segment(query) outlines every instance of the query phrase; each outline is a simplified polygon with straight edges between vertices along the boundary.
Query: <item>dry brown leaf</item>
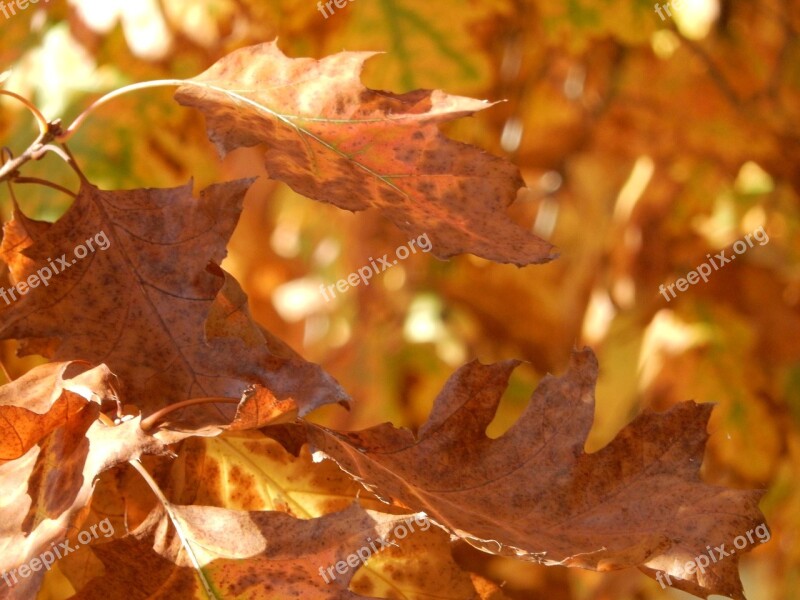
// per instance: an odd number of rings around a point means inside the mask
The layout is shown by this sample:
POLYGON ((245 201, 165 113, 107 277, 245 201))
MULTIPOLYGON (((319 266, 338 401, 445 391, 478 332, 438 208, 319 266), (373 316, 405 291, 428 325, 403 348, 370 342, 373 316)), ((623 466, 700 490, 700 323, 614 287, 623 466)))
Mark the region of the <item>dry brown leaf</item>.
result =
POLYGON ((292 399, 282 400, 277 399, 268 389, 257 386, 246 391, 243 399, 238 406, 234 419, 227 429, 231 431, 238 431, 263 427, 270 424, 293 421, 297 414, 297 408, 295 403, 292 399))
MULTIPOLYGON (((373 554, 370 543, 380 551, 378 539, 391 540, 394 529, 413 517, 408 515, 388 515, 365 510, 355 504, 343 511, 308 520, 300 520, 280 512, 245 512, 205 506, 172 506, 171 510, 192 550, 193 559, 177 535, 165 510, 160 506, 130 537, 91 549, 105 566, 106 576, 92 580, 74 599, 130 600, 130 590, 140 590, 141 597, 176 598, 206 598, 204 587, 193 565, 196 561, 209 588, 220 598, 246 598, 250 600, 285 600, 289 598, 316 600, 355 600, 367 597, 348 591, 350 580, 359 569, 370 569, 354 560, 326 583, 320 572, 366 547, 373 554), (137 556, 137 561, 130 561, 129 556, 137 556)), ((405 574, 404 570, 399 573, 398 584, 405 574)), ((429 577, 438 578, 438 573, 428 573, 429 577)))
POLYGON ((592 423, 597 363, 590 349, 574 353, 568 373, 560 377, 547 376, 540 384, 520 420, 501 437, 492 440, 485 435, 517 360, 485 366, 473 361, 460 369, 448 382, 418 436, 386 424, 359 432, 341 433, 310 425, 307 433, 312 444, 375 492, 426 514, 472 544, 488 552, 521 557, 542 562, 603 571, 637 566, 652 576, 656 569, 670 573, 675 587, 703 596, 713 592, 743 598, 737 571, 738 554, 711 565, 704 574, 683 572, 685 563, 706 552, 707 543, 731 543, 764 521, 757 505, 764 491, 727 489, 702 483, 699 472, 707 439, 706 425, 713 406, 686 402, 663 413, 644 411, 607 446, 594 454, 584 452, 584 443, 592 423))
POLYGON ((91 401, 93 395, 100 401, 114 401, 115 397, 111 383, 112 375, 105 365, 92 369, 76 363, 50 363, 36 367, 17 380, 0 388, 0 463, 21 457, 40 440, 54 430, 68 422, 84 409, 87 401, 91 401))
MULTIPOLYGON (((59 360, 80 359, 107 364, 122 381, 122 394, 146 415, 176 401, 199 397, 239 397, 250 384, 262 384, 282 399, 292 397, 302 414, 326 402, 344 402, 348 397, 325 371, 276 346, 251 320, 238 285, 218 267, 226 252, 224 247, 237 222, 249 179, 210 186, 196 199, 191 194, 191 183, 179 188, 106 192, 85 184, 70 210, 55 224, 32 221, 17 210, 13 220, 6 225, 1 254, 9 264, 15 281, 21 281, 64 255, 68 264, 76 245, 93 238, 96 250, 53 275, 46 287, 39 285, 1 311, 0 337, 22 339, 24 349, 59 360), (104 235, 109 245, 100 250, 104 235)), ((216 410, 229 418, 224 406, 216 410)))
POLYGON ((299 518, 308 519, 343 510, 357 499, 363 508, 386 511, 387 507, 369 494, 331 461, 314 462, 306 446, 295 458, 275 440, 256 432, 246 432, 206 438, 196 437, 187 440, 179 447, 179 457, 169 465, 169 478, 163 485, 164 493, 176 504, 214 506, 247 511, 281 511, 299 518))
POLYGON ((297 193, 353 211, 374 207, 409 236, 428 234, 435 255, 444 258, 467 252, 498 262, 522 265, 545 262, 554 258, 553 246, 515 224, 505 212, 524 183, 515 165, 472 146, 446 138, 439 130, 439 125, 489 107, 489 102, 422 89, 401 95, 368 89, 359 81, 363 63, 375 53, 343 52, 320 60, 286 57, 273 42, 236 50, 177 90, 176 99, 183 105, 195 107, 205 113, 210 136, 222 154, 239 147, 267 144, 266 166, 271 177, 288 183, 297 193))
MULTIPOLYGON (((33 406, 48 407, 54 415, 43 415, 36 423, 36 435, 19 435, 23 449, 35 437, 35 442, 21 457, 0 464, 0 489, 4 490, 5 497, 0 505, 0 573, 9 573, 9 579, 0 588, 0 598, 33 598, 44 573, 41 569, 17 578, 12 571, 26 564, 56 543, 60 544, 82 531, 96 478, 102 472, 120 463, 136 459, 144 453, 161 453, 165 451, 161 443, 142 432, 138 417, 112 427, 98 420, 103 396, 107 395, 108 370, 103 366, 78 374, 74 379, 63 379, 65 368, 47 364, 19 381, 3 387, 10 390, 21 389, 26 395, 23 399, 33 406), (60 390, 60 398, 67 400, 67 407, 61 399, 53 403, 53 390, 60 390), (97 389, 89 388, 93 384, 100 384, 97 389), (79 395, 75 390, 85 393, 86 397, 79 395)), ((22 423, 28 433, 29 420, 7 421, 12 427, 22 423)))

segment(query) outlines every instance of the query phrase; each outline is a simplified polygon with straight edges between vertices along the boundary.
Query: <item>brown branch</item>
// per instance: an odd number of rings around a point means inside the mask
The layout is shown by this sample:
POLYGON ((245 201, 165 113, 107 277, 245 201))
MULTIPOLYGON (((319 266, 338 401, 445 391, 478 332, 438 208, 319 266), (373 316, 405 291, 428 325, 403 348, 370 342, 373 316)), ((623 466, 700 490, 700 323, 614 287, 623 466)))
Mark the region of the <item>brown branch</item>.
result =
POLYGON ((40 133, 36 140, 25 152, 16 158, 12 158, 5 162, 0 169, 0 182, 13 179, 19 176, 19 168, 23 165, 32 160, 38 160, 49 150, 48 145, 55 140, 56 140, 61 131, 60 120, 56 120, 48 123, 46 131, 40 133))
POLYGON ((691 39, 679 34, 682 42, 704 63, 708 70, 708 74, 717 85, 722 94, 733 108, 742 114, 747 117, 752 117, 748 107, 745 102, 735 91, 731 84, 713 60, 698 43, 691 39))

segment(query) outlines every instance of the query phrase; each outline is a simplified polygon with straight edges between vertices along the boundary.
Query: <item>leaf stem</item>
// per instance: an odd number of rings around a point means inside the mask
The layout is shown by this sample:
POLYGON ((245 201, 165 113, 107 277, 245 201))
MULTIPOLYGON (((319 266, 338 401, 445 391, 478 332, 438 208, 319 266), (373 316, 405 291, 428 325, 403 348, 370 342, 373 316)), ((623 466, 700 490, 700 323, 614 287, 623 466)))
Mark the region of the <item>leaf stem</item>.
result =
POLYGON ((0 357, 0 370, 4 376, 6 380, 6 383, 10 383, 13 381, 2 359, 2 357, 0 357))
POLYGON ((7 95, 21 102, 34 116, 39 126, 40 135, 44 134, 48 129, 48 121, 39 110, 36 106, 32 104, 29 100, 14 92, 6 90, 0 89, 0 95, 7 95))
POLYGON ((76 160, 74 156, 64 141, 61 144, 63 150, 67 157, 67 162, 76 173, 80 179, 82 183, 88 183, 87 179, 79 167, 76 160))
POLYGON ((32 184, 37 184, 50 187, 73 197, 77 197, 77 194, 66 188, 60 185, 43 179, 32 177, 18 177, 14 179, 14 183, 18 183, 23 184, 27 183, 32 184))
POLYGON ((217 600, 221 600, 214 592, 204 574, 197 558, 173 510, 172 504, 166 497, 150 474, 143 466, 138 459, 128 461, 137 471, 145 481, 164 507, 181 541, 192 564, 195 569, 208 597, 217 600))
POLYGON ((143 431, 149 431, 161 420, 167 415, 175 411, 191 406, 212 403, 237 404, 241 402, 240 399, 224 397, 206 397, 202 398, 196 398, 183 401, 169 405, 159 410, 142 420, 140 425, 143 431))
POLYGON ((63 143, 70 139, 75 132, 83 123, 91 112, 110 101, 126 93, 136 91, 143 89, 159 87, 171 87, 183 85, 188 82, 178 79, 165 79, 142 82, 125 86, 108 93, 92 102, 69 126, 59 134, 58 140, 63 143))

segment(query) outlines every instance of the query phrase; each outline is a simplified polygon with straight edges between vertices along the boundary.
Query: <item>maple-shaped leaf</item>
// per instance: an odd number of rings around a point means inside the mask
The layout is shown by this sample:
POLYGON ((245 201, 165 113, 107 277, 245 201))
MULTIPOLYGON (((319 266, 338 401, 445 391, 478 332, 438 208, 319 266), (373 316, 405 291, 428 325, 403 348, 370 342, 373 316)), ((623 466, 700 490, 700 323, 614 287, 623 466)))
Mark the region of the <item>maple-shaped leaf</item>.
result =
POLYGON ((14 219, 6 224, 0 254, 9 265, 16 285, 16 300, 1 310, 0 338, 21 338, 23 351, 36 352, 57 360, 79 359, 106 364, 121 379, 125 400, 137 405, 145 415, 176 401, 198 397, 239 397, 250 384, 262 384, 282 399, 292 396, 302 414, 323 403, 345 401, 347 396, 329 375, 266 338, 250 317, 239 286, 218 267, 226 252, 225 246, 237 222, 250 179, 209 186, 197 199, 191 193, 191 183, 178 188, 104 191, 85 183, 69 211, 54 224, 32 221, 16 209, 14 219))
POLYGON ((424 512, 456 534, 485 551, 554 564, 603 570, 637 566, 653 577, 658 570, 668 573, 674 586, 701 596, 716 593, 744 598, 737 571, 738 553, 711 564, 700 574, 685 565, 707 551, 707 545, 724 543, 731 550, 734 539, 764 523, 757 504, 764 491, 730 489, 704 484, 699 475, 707 435, 706 426, 713 406, 686 402, 663 413, 645 411, 619 433, 613 441, 598 452, 587 454, 583 446, 592 424, 597 363, 590 349, 574 352, 568 372, 560 377, 545 377, 519 421, 498 439, 490 439, 485 433, 518 360, 485 366, 473 361, 456 372, 447 383, 417 436, 387 424, 358 432, 342 433, 311 425, 306 426, 311 443, 374 492, 424 512))
POLYGON ((198 108, 205 114, 210 135, 222 155, 240 146, 267 145, 266 166, 271 177, 283 181, 303 195, 353 211, 374 207, 409 236, 428 234, 434 255, 444 258, 467 252, 498 262, 523 265, 548 261, 556 257, 550 244, 515 224, 505 212, 524 183, 515 165, 472 146, 449 139, 438 130, 441 124, 492 106, 487 102, 424 89, 402 94, 367 89, 359 80, 363 64, 374 52, 344 52, 321 59, 287 58, 273 42, 236 50, 178 89, 175 97, 181 104, 198 108))
POLYGON ((99 420, 103 400, 115 400, 109 384, 108 369, 102 365, 65 379, 64 373, 73 365, 46 365, 35 369, 24 377, 0 388, 0 397, 4 399, 1 413, 5 418, 4 427, 12 428, 18 439, 15 451, 27 449, 21 457, 0 463, 0 487, 4 495, 0 508, 0 573, 8 574, 4 585, 0 585, 0 598, 34 598, 44 572, 40 569, 30 570, 32 560, 55 547, 69 554, 75 547, 74 537, 90 524, 85 522, 87 508, 93 492, 96 476, 119 463, 137 459, 144 453, 162 453, 166 450, 161 443, 142 431, 138 417, 113 427, 99 420), (35 416, 21 417, 11 409, 32 410, 35 416), (18 570, 23 564, 29 567, 27 575, 18 570), (17 407, 7 400, 16 398, 17 407))
MULTIPOLYGON (((369 598, 347 590, 353 575, 361 569, 369 570, 370 565, 362 566, 387 545, 397 541, 394 536, 402 529, 408 564, 399 566, 393 574, 387 569, 384 585, 390 588, 408 588, 410 575, 416 563, 425 562, 425 547, 431 540, 410 542, 425 520, 419 515, 389 515, 366 510, 354 504, 343 511, 303 521, 281 512, 261 511, 246 512, 206 506, 171 505, 167 508, 159 506, 130 536, 91 549, 105 567, 105 576, 91 580, 74 598, 78 600, 101 599, 105 600, 128 599, 131 588, 139 590, 143 597, 196 598, 246 598, 250 600, 285 600, 290 597, 317 600, 353 600, 369 598), (174 526, 181 528, 178 536, 174 526)), ((451 561, 451 572, 428 571, 424 574, 434 591, 441 579, 455 580, 458 567, 451 561)), ((436 596, 456 600, 457 596, 436 596)), ((409 595, 408 598, 431 596, 409 595)))

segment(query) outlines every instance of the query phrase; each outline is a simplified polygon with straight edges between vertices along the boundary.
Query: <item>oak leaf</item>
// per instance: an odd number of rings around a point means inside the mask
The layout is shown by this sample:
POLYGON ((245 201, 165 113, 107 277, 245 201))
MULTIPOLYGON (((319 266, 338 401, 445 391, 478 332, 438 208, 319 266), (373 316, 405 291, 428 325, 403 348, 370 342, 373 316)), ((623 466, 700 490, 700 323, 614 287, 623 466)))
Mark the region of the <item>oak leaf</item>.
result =
POLYGON ((210 137, 222 155, 242 146, 267 145, 266 166, 269 174, 304 195, 354 212, 374 207, 409 236, 428 234, 434 254, 443 259, 466 251, 493 261, 523 265, 554 259, 553 246, 515 224, 505 212, 524 183, 517 168, 509 161, 495 157, 477 148, 445 137, 439 130, 439 125, 492 106, 487 102, 425 89, 399 94, 367 89, 359 80, 363 64, 374 52, 343 52, 320 60, 286 57, 274 42, 238 49, 178 89, 176 99, 183 105, 196 107, 205 114, 210 137))
POLYGON ((685 563, 706 552, 709 541, 728 543, 764 522, 757 505, 764 490, 736 490, 704 484, 699 474, 707 439, 706 426, 713 406, 686 402, 663 413, 644 411, 605 448, 588 455, 583 447, 592 423, 597 362, 589 349, 574 353, 567 373, 560 377, 548 376, 541 382, 521 418, 503 436, 492 440, 485 435, 512 371, 519 363, 513 360, 486 366, 472 361, 450 378, 417 436, 387 424, 357 432, 341 433, 313 425, 306 426, 312 447, 330 457, 372 491, 428 515, 449 530, 484 551, 557 565, 603 570, 637 567, 652 576, 658 570, 670 573, 674 586, 701 596, 717 593, 743 598, 737 571, 738 554, 714 563, 702 573, 685 571, 685 563))
MULTIPOLYGON (((239 397, 250 385, 261 384, 282 399, 292 396, 302 414, 323 403, 347 401, 347 394, 320 368, 303 360, 264 334, 248 316, 245 293, 218 266, 226 254, 225 245, 237 222, 250 179, 209 186, 196 200, 189 184, 180 188, 104 191, 85 183, 71 209, 54 224, 30 220, 18 210, 5 228, 0 254, 9 265, 16 283, 54 265, 58 270, 47 283, 30 290, 1 311, 0 338, 21 339, 23 353, 37 352, 55 360, 79 359, 106 364, 122 380, 122 394, 146 415, 166 405, 196 397, 239 397), (77 244, 87 248, 91 239, 95 250, 75 259, 77 244)), ((229 418, 224 406, 213 411, 229 418)))
MULTIPOLYGON (((394 531, 402 526, 407 531, 416 522, 413 515, 389 515, 366 510, 354 504, 343 511, 308 520, 301 520, 280 512, 246 512, 206 506, 171 505, 172 521, 166 508, 159 506, 132 535, 91 549, 105 566, 105 576, 94 579, 76 596, 76 600, 105 599, 129 599, 130 589, 140 590, 143 597, 193 598, 204 597, 282 600, 293 598, 316 600, 355 600, 369 597, 348 590, 353 574, 371 567, 353 559, 349 565, 345 561, 360 550, 368 562, 374 553, 370 541, 378 552, 382 547, 379 538, 391 544, 394 531), (325 577, 321 574, 341 560, 345 566, 325 577), (175 522, 182 532, 179 537, 172 526, 175 522), (129 556, 137 556, 137 561, 130 561, 129 556)), ((402 566, 383 583, 390 587, 409 587, 408 569, 402 566)), ((424 548, 430 541, 418 541, 407 558, 410 563, 425 561, 424 548)), ((430 569, 425 575, 435 591, 444 574, 430 569)), ((453 563, 447 576, 452 577, 461 570, 453 563)), ((416 533, 411 532, 404 544, 409 544, 416 533)))
POLYGON ((194 437, 183 442, 179 448, 179 456, 170 466, 170 477, 163 485, 164 493, 176 503, 214 506, 247 511, 269 510, 285 512, 296 517, 306 519, 342 510, 358 499, 361 506, 374 510, 387 509, 385 505, 369 494, 331 461, 314 462, 306 445, 295 457, 274 440, 258 431, 229 433, 214 437, 194 437))

